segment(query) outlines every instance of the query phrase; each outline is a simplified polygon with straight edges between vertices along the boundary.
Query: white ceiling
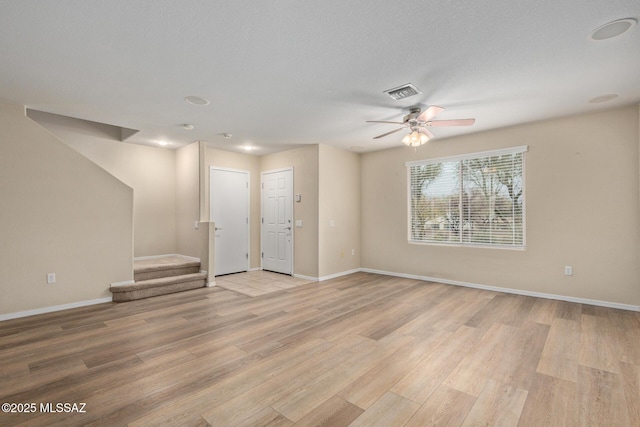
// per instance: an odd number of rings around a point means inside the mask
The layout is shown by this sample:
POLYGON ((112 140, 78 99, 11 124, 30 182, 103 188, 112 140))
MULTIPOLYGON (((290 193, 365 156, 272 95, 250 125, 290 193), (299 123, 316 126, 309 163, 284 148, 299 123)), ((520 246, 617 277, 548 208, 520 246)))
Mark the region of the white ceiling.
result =
POLYGON ((140 130, 130 141, 149 145, 166 138, 174 148, 201 139, 213 146, 233 150, 250 143, 258 155, 304 144, 322 143, 353 150, 368 151, 401 145, 402 132, 374 141, 372 137, 393 129, 393 125, 367 124, 365 120, 400 120, 412 105, 440 105, 446 109, 437 119, 476 117, 476 124, 470 128, 433 128, 437 139, 532 121, 640 102, 640 24, 618 38, 598 42, 588 39, 593 29, 618 18, 640 18, 639 0, 438 1, 344 0, 307 1, 121 0, 97 1, 75 0, 0 0, 0 99, 25 105, 32 109, 140 130), (399 102, 390 98, 382 91, 411 82, 423 93, 399 102), (183 99, 193 94, 212 101, 205 107, 189 105, 183 99), (615 92, 619 97, 607 103, 590 104, 589 99, 615 92), (185 122, 196 127, 188 132, 179 126, 185 122), (222 133, 234 134, 229 140, 222 133))

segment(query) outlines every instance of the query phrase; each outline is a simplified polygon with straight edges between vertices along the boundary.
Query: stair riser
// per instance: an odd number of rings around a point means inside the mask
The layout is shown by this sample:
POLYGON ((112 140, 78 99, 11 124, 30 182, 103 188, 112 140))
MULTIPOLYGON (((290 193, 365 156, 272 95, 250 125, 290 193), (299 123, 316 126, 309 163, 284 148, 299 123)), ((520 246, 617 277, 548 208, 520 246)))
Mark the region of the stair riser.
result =
POLYGON ((204 287, 206 284, 206 279, 198 279, 179 283, 169 284, 164 286, 130 291, 113 293, 113 302, 123 302, 136 300, 156 296, 190 290, 204 287))
POLYGON ((188 267, 181 267, 169 269, 152 271, 146 271, 138 272, 134 273, 134 279, 136 282, 139 281, 148 280, 166 277, 170 277, 183 275, 188 274, 197 273, 201 270, 199 266, 192 266, 188 267))

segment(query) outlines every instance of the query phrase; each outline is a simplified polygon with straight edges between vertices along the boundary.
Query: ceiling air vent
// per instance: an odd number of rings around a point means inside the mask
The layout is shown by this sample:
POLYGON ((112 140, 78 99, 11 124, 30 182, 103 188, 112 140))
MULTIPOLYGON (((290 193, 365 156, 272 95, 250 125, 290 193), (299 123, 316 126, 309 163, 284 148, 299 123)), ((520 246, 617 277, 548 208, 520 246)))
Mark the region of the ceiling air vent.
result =
POLYGON ((416 95, 422 92, 412 84, 409 83, 404 85, 391 89, 383 91, 391 97, 396 100, 400 100, 408 97, 416 95))

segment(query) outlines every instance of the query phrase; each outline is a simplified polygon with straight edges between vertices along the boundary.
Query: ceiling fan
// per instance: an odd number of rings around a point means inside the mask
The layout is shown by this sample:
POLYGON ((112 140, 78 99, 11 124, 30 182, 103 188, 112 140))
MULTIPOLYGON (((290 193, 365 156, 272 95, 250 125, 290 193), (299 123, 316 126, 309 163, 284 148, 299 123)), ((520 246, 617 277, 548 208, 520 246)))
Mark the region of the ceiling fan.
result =
POLYGON ((401 127, 377 136, 372 139, 378 139, 400 131, 408 128, 411 132, 403 138, 402 142, 409 146, 418 146, 423 144, 435 137, 427 128, 430 127, 466 126, 470 126, 475 123, 475 119, 430 120, 445 109, 443 107, 435 106, 429 106, 423 113, 419 107, 411 108, 409 114, 405 115, 402 122, 396 121, 367 121, 367 123, 375 123, 394 124, 401 125, 401 127))

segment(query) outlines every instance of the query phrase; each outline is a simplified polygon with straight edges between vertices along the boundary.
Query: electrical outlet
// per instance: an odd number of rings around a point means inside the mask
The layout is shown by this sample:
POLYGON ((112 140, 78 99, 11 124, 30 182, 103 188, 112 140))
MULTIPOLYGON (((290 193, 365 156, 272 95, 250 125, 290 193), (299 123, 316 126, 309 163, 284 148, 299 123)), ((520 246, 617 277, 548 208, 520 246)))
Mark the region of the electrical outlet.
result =
POLYGON ((565 266, 564 269, 564 274, 567 276, 572 276, 573 274, 572 266, 565 266))
POLYGON ((46 277, 47 283, 48 284, 52 284, 56 282, 56 274, 54 273, 48 273, 46 277))

